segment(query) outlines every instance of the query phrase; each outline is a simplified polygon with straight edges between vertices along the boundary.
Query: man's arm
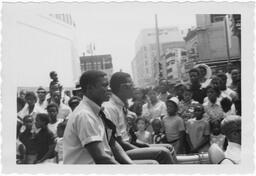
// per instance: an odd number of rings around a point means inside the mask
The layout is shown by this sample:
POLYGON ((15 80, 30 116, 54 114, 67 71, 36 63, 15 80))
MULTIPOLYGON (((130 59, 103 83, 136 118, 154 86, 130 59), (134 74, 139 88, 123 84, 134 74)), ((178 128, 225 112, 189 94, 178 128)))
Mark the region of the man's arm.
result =
POLYGON ((49 147, 48 151, 41 159, 36 162, 37 163, 41 163, 47 159, 53 154, 55 146, 55 142, 54 144, 49 145, 49 147))
POLYGON ((124 164, 133 164, 133 162, 123 149, 120 145, 116 140, 112 140, 112 143, 111 141, 110 146, 111 148, 115 158, 119 163, 124 164))
POLYGON ((95 141, 97 142, 92 142, 86 145, 85 146, 85 147, 88 151, 94 160, 95 163, 98 164, 119 164, 118 162, 104 151, 103 143, 99 141, 95 141))
POLYGON ((117 141, 125 151, 138 148, 139 147, 135 147, 137 146, 131 144, 128 142, 123 140, 121 136, 119 136, 115 139, 117 139, 117 141))

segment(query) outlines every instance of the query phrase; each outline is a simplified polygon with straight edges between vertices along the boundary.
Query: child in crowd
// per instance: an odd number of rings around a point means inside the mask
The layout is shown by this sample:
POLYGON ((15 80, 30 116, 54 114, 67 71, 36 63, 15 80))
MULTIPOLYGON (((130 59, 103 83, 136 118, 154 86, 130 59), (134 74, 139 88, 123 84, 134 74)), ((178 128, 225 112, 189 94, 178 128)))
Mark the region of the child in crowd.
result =
POLYGON ((17 121, 17 126, 16 141, 16 164, 25 164, 26 147, 25 146, 20 140, 20 138, 19 140, 20 131, 22 124, 18 122, 17 121))
POLYGON ((135 122, 137 127, 137 131, 135 132, 135 136, 136 135, 138 140, 145 143, 150 144, 152 143, 152 137, 150 132, 146 130, 148 125, 148 121, 144 118, 138 117, 140 118, 137 118, 135 122))
POLYGON ((166 136, 162 129, 162 121, 159 119, 154 119, 152 122, 153 133, 152 134, 152 143, 155 144, 167 143, 167 141, 166 136))
POLYGON ((207 98, 208 96, 209 101, 203 104, 204 105, 205 115, 208 121, 218 119, 220 120, 224 118, 224 113, 220 105, 217 100, 218 96, 219 98, 220 93, 219 89, 217 87, 209 86, 206 88, 207 94, 207 98))
POLYGON ((219 120, 212 120, 214 121, 210 121, 210 132, 211 130, 210 139, 210 144, 212 145, 214 143, 218 145, 223 151, 225 151, 227 144, 227 140, 225 136, 226 135, 221 134, 221 121, 219 120))
POLYGON ((23 118, 23 122, 25 129, 20 135, 20 139, 23 144, 25 145, 26 149, 26 164, 33 164, 36 160, 37 157, 36 146, 34 139, 34 135, 32 131, 33 121, 33 117, 30 115, 28 115, 23 118))
POLYGON ((54 103, 52 103, 47 106, 47 111, 49 116, 49 120, 48 129, 53 133, 56 138, 57 134, 57 128, 58 124, 62 122, 63 120, 64 119, 60 119, 58 118, 57 120, 58 110, 58 106, 54 103))
POLYGON ((209 123, 204 119, 203 118, 204 110, 202 105, 201 104, 197 104, 194 109, 194 118, 187 121, 186 125, 187 141, 190 147, 190 152, 193 153, 207 152, 209 147, 209 140, 210 132, 209 123))
MULTIPOLYGON (((147 103, 143 105, 142 110, 142 117, 144 117, 151 123, 152 120, 159 117, 164 116, 167 114, 166 107, 165 103, 162 101, 158 99, 158 94, 156 90, 156 89, 150 89, 147 95, 148 95, 147 103)), ((148 129, 148 131, 153 132, 153 131, 151 124, 148 129)))
POLYGON ((50 74, 50 78, 52 79, 51 83, 50 81, 49 90, 51 90, 53 85, 55 85, 59 83, 58 78, 58 76, 56 72, 55 71, 51 71, 50 74))
POLYGON ((66 126, 67 121, 66 123, 66 121, 63 122, 58 124, 57 131, 57 135, 58 137, 56 139, 56 145, 55 149, 56 155, 56 162, 60 164, 64 163, 63 162, 63 137, 66 126))
POLYGON ((220 103, 221 105, 221 107, 224 113, 224 118, 230 115, 236 115, 235 110, 235 108, 232 102, 229 98, 226 97, 222 99, 220 103))
POLYGON ((47 126, 49 122, 49 118, 48 114, 40 113, 38 115, 37 113, 35 124, 37 129, 39 129, 39 131, 36 135, 35 133, 35 141, 37 153, 37 159, 35 163, 41 163, 52 162, 48 159, 52 159, 54 156, 55 141, 54 134, 49 130, 47 126))
POLYGON ((163 119, 164 128, 166 135, 168 143, 172 144, 174 147, 175 151, 179 154, 179 153, 183 153, 184 139, 185 133, 185 129, 183 119, 177 115, 179 101, 177 97, 172 97, 166 101, 167 111, 168 115, 163 119))
POLYGON ((183 100, 180 101, 179 106, 179 110, 178 112, 179 116, 184 120, 185 124, 189 118, 190 119, 193 118, 194 114, 193 115, 195 103, 196 105, 198 102, 193 100, 192 97, 193 93, 188 85, 184 87, 183 100))

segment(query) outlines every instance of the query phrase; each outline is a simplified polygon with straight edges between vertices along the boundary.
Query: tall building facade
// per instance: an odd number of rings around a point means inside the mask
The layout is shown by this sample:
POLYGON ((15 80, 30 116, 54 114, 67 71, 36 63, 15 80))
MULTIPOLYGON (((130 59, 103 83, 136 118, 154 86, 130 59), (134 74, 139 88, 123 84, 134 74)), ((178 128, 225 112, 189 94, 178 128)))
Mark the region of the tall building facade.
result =
POLYGON ((78 45, 75 26, 68 24, 61 20, 51 17, 49 9, 47 12, 36 8, 33 6, 23 5, 16 3, 4 3, 3 8, 3 59, 8 58, 8 61, 3 68, 12 68, 12 74, 13 85, 17 87, 34 87, 41 86, 48 87, 50 82, 49 73, 54 70, 58 73, 59 80, 64 87, 74 87, 80 75, 78 49, 78 45))
POLYGON ((80 59, 80 65, 81 71, 82 73, 89 70, 99 70, 104 71, 107 75, 109 79, 113 73, 113 70, 112 59, 111 55, 94 55, 92 56, 81 56, 80 59))
MULTIPOLYGON (((186 43, 186 47, 189 55, 190 61, 187 66, 187 69, 198 63, 206 63, 212 68, 213 72, 220 70, 226 71, 226 67, 228 60, 227 46, 224 23, 225 14, 201 14, 196 16, 197 28, 190 30, 185 38, 186 43)), ((230 55, 230 60, 233 65, 240 65, 241 55, 239 45, 239 38, 236 36, 231 36, 229 49, 230 55)))
MULTIPOLYGON (((131 63, 132 69, 133 78, 136 86, 141 87, 153 87, 157 85, 159 81, 159 63, 164 66, 166 65, 161 63, 162 57, 158 60, 157 56, 156 43, 156 33, 154 28, 150 29, 146 29, 142 30, 136 40, 135 45, 135 56, 131 63)), ((169 27, 165 28, 159 28, 160 55, 163 56, 165 52, 168 48, 181 47, 185 47, 185 43, 179 30, 177 27, 169 27)), ((166 73, 163 73, 163 76, 166 75, 166 73)), ((165 70, 167 69, 162 69, 165 70)))

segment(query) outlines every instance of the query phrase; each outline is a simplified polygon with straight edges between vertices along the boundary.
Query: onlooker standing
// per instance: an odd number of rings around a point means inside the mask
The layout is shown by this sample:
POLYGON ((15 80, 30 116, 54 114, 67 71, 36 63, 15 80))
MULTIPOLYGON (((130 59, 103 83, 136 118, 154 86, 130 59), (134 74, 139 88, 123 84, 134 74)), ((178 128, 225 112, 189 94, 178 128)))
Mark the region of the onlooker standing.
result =
POLYGON ((32 116, 28 115, 23 118, 23 123, 25 127, 25 130, 22 132, 21 133, 19 137, 21 142, 25 145, 26 149, 26 158, 25 163, 28 164, 34 164, 36 160, 37 157, 36 146, 34 139, 34 134, 32 132, 33 121, 34 121, 32 116))
POLYGON ((200 79, 200 71, 198 69, 194 68, 189 71, 190 80, 191 84, 191 90, 193 93, 192 99, 196 101, 197 101, 202 104, 204 99, 206 96, 206 92, 204 88, 201 88, 200 79))
POLYGON ((234 105, 230 99, 226 97, 227 98, 223 98, 220 103, 222 109, 224 113, 224 118, 230 115, 236 115, 236 113, 234 109, 235 109, 234 105))
POLYGON ((148 125, 148 121, 144 118, 137 118, 135 122, 137 127, 137 131, 135 132, 135 136, 136 135, 138 140, 148 144, 151 144, 152 142, 152 137, 150 132, 146 130, 148 125))
MULTIPOLYGON (((152 89, 153 90, 149 90, 148 95, 148 101, 147 103, 143 105, 142 110, 142 117, 144 117, 151 123, 152 120, 156 118, 164 117, 167 113, 166 108, 166 106, 164 102, 158 99, 156 90, 152 89)), ((153 132, 151 125, 150 126, 148 130, 151 132, 153 132)))
POLYGON ((196 65, 195 68, 198 68, 200 72, 200 80, 201 86, 202 88, 206 88, 210 83, 211 79, 210 79, 212 75, 212 71, 210 67, 208 65, 204 64, 198 64, 200 65, 196 65))
POLYGON ((232 81, 230 85, 229 84, 229 88, 238 93, 238 86, 241 82, 240 71, 237 69, 233 69, 231 72, 231 77, 232 81))
POLYGON ((51 90, 54 84, 55 85, 59 83, 58 76, 56 72, 57 71, 51 71, 50 74, 50 78, 52 79, 51 83, 50 81, 49 90, 51 90))
POLYGON ((187 141, 190 146, 190 152, 193 153, 207 152, 209 147, 209 142, 210 130, 209 123, 204 119, 203 118, 204 110, 202 105, 201 104, 197 104, 194 109, 194 117, 196 118, 190 119, 188 120, 186 124, 187 141))
POLYGON ((205 112, 205 118, 209 121, 213 120, 218 119, 220 120, 224 118, 224 113, 221 107, 217 101, 217 97, 221 94, 220 93, 219 89, 215 88, 212 86, 208 86, 207 89, 207 96, 209 101, 203 104, 205 112))
POLYGON ((66 126, 67 121, 66 123, 66 121, 59 123, 57 127, 57 133, 56 144, 55 148, 56 156, 56 162, 60 164, 63 164, 63 137, 66 126))
POLYGON ((57 128, 58 124, 62 122, 63 120, 64 119, 57 118, 58 112, 58 106, 56 104, 52 103, 47 106, 47 110, 49 117, 49 121, 48 126, 47 124, 49 130, 53 133, 56 138, 57 136, 57 128))
POLYGON ((54 155, 55 141, 54 134, 49 130, 47 126, 49 122, 49 118, 48 114, 40 113, 38 115, 37 113, 35 124, 37 129, 39 129, 39 132, 35 134, 35 142, 37 154, 37 157, 36 164, 46 162, 54 162, 48 159, 54 159, 54 155))
POLYGON ((52 93, 51 103, 54 103, 58 105, 58 112, 57 119, 66 119, 72 111, 71 108, 63 103, 62 104, 61 97, 61 92, 58 90, 54 91, 52 93))
POLYGON ((174 97, 172 97, 166 101, 167 111, 168 115, 163 119, 164 128, 164 132, 165 131, 168 143, 171 143, 174 147, 175 151, 178 153, 183 153, 183 146, 184 142, 185 130, 183 119, 177 115, 178 109, 178 105, 179 103, 178 98, 174 97))
POLYGON ((225 152, 225 158, 222 162, 222 164, 228 164, 226 163, 233 164, 239 164, 241 161, 241 117, 239 116, 228 116, 228 117, 224 119, 221 123, 221 130, 223 134, 227 137, 228 143, 227 148, 225 152))
POLYGON ((42 113, 43 112, 45 111, 46 113, 46 109, 48 102, 47 104, 46 96, 47 92, 46 91, 43 87, 40 87, 37 89, 38 101, 36 102, 36 106, 42 109, 42 113))

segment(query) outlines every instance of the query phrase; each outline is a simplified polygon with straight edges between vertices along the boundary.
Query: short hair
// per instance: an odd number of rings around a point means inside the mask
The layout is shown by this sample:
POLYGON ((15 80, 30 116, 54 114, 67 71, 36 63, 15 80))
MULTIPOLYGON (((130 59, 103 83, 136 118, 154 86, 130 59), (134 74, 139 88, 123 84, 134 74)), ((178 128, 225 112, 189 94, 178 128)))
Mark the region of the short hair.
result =
POLYGON ((230 110, 233 103, 232 102, 229 98, 226 97, 222 99, 220 103, 223 110, 223 107, 228 108, 226 109, 230 110))
POLYGON ((82 88, 82 89, 84 93, 87 89, 88 85, 93 85, 93 86, 98 82, 99 78, 106 76, 106 75, 107 74, 102 71, 94 70, 90 70, 85 72, 81 75, 80 80, 80 85, 82 88))
POLYGON ((30 97, 35 98, 33 99, 37 100, 37 97, 35 93, 31 91, 27 91, 29 92, 26 92, 25 99, 29 98, 30 97))
POLYGON ((81 100, 81 98, 77 96, 74 96, 70 98, 68 102, 68 105, 71 106, 72 104, 73 103, 82 101, 81 100))
POLYGON ((59 109, 57 104, 55 103, 51 103, 49 104, 48 104, 46 109, 48 110, 53 107, 57 109, 58 112, 58 108, 59 109))
POLYGON ((37 119, 38 117, 41 121, 45 123, 46 126, 50 121, 49 116, 49 115, 45 113, 38 113, 36 117, 37 119))
POLYGON ((218 77, 222 79, 223 78, 227 79, 227 75, 225 73, 221 72, 217 74, 217 78, 218 77))
POLYGON ((46 94, 46 89, 44 89, 41 85, 37 90, 37 92, 41 90, 45 91, 46 94))
POLYGON ((49 75, 51 78, 53 74, 57 74, 56 71, 51 71, 49 75))
POLYGON ((221 130, 222 134, 227 135, 227 136, 232 132, 236 130, 241 130, 241 117, 237 115, 231 115, 229 116, 228 116, 222 120, 221 125, 221 130))
POLYGON ((144 121, 145 125, 145 129, 146 129, 149 123, 149 122, 146 118, 142 117, 138 117, 137 119, 136 117, 135 124, 137 124, 140 120, 144 121))
POLYGON ((196 72, 199 76, 200 74, 200 70, 197 68, 193 68, 189 70, 189 74, 193 72, 196 72))
POLYGON ((127 78, 131 77, 130 74, 123 72, 117 72, 113 74, 110 80, 110 87, 112 91, 114 94, 118 93, 120 89, 120 85, 124 83, 127 83, 127 78))
POLYGON ((215 120, 210 120, 209 122, 210 128, 211 130, 214 126, 214 125, 218 124, 221 128, 221 120, 219 119, 213 119, 215 120))
POLYGON ((220 88, 217 88, 211 85, 210 85, 206 87, 206 93, 207 93, 209 89, 213 89, 217 94, 217 96, 220 96, 221 92, 219 89, 220 88))

